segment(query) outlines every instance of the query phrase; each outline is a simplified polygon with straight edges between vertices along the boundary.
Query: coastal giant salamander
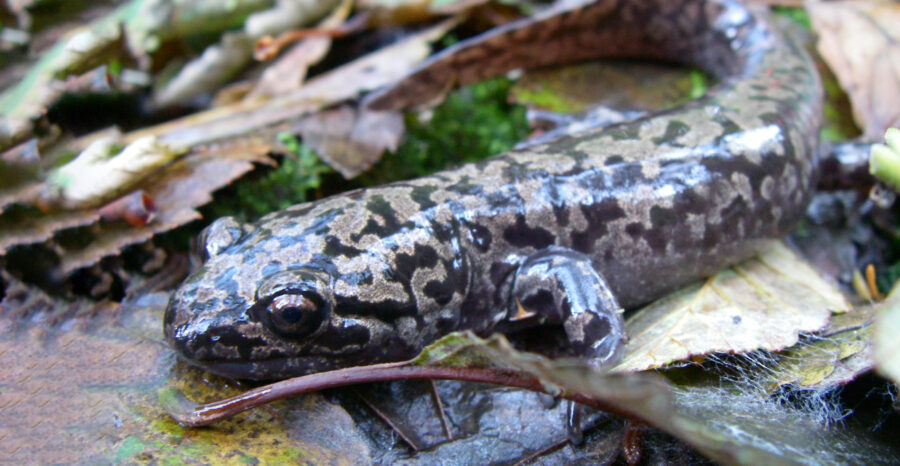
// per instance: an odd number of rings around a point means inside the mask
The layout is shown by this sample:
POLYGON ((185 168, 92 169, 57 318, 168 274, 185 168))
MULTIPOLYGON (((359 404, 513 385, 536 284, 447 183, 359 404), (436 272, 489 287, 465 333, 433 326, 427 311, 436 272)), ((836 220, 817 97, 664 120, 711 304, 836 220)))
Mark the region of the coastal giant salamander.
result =
POLYGON ((215 373, 235 378, 274 379, 350 366, 408 359, 444 334, 464 328, 483 334, 537 324, 562 325, 573 352, 602 366, 620 359, 625 335, 621 308, 634 307, 754 254, 763 239, 784 235, 801 216, 814 187, 821 100, 820 82, 811 61, 796 45, 783 41, 761 18, 736 2, 725 0, 604 0, 572 10, 552 13, 495 29, 476 41, 463 42, 438 54, 407 78, 367 99, 372 110, 424 102, 455 84, 465 84, 513 69, 603 57, 675 61, 699 66, 720 81, 706 96, 669 111, 575 135, 414 180, 348 192, 274 212, 249 225, 230 218, 218 219, 205 233, 206 262, 172 295, 163 326, 168 340, 186 359, 215 373))

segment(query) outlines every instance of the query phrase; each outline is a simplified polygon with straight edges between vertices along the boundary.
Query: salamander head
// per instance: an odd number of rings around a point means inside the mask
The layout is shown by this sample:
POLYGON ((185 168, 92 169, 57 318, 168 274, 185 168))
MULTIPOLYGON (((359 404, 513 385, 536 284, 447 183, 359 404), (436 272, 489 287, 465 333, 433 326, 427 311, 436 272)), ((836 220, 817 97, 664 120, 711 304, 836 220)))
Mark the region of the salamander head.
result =
POLYGON ((218 219, 204 232, 201 254, 207 256, 205 264, 183 283, 170 299, 164 322, 166 339, 189 361, 222 376, 263 380, 282 378, 353 365, 399 359, 405 357, 391 352, 410 351, 404 341, 398 341, 392 327, 373 316, 355 312, 366 306, 394 308, 406 306, 403 294, 385 292, 391 288, 380 286, 392 273, 386 260, 376 251, 348 246, 332 230, 349 220, 366 222, 366 209, 347 206, 336 208, 323 205, 301 205, 269 216, 254 225, 243 224, 232 218, 218 219))

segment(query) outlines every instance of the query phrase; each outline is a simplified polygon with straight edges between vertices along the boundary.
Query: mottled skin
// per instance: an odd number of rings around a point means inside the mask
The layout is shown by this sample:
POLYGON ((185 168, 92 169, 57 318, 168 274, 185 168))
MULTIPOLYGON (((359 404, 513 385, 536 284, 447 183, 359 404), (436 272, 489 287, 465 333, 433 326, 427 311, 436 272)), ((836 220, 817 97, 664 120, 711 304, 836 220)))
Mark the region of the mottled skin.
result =
POLYGON ((619 359, 625 337, 620 308, 638 305, 753 254, 761 239, 782 236, 802 214, 814 185, 821 96, 818 76, 803 51, 777 37, 760 18, 728 0, 609 0, 496 29, 475 45, 467 42, 441 53, 406 80, 369 98, 370 108, 402 107, 428 100, 453 85, 471 82, 515 68, 601 57, 635 57, 686 62, 700 66, 721 80, 705 97, 677 109, 577 135, 419 179, 346 193, 272 213, 251 226, 220 218, 207 232, 208 261, 173 294, 165 319, 166 336, 185 358, 224 376, 269 380, 348 366, 406 359, 447 332, 466 328, 482 333, 539 324, 563 324, 574 352, 602 365, 619 359))

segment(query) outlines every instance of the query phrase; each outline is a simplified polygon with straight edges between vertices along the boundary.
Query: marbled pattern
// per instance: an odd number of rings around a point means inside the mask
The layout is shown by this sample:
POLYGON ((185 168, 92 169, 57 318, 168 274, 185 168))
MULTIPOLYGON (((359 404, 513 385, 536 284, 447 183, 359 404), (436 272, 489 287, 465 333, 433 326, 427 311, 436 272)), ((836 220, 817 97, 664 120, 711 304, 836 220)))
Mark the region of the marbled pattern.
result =
POLYGON ((785 234, 802 214, 815 183, 821 92, 817 73, 802 50, 772 32, 766 22, 737 3, 725 0, 609 0, 497 28, 479 42, 464 42, 437 55, 407 79, 368 98, 370 108, 400 107, 426 101, 453 85, 472 82, 515 68, 602 57, 635 57, 693 63, 721 80, 706 96, 674 110, 572 136, 414 180, 350 192, 275 212, 248 226, 222 218, 207 232, 209 260, 173 294, 165 319, 166 336, 187 359, 214 372, 232 377, 272 379, 348 366, 405 359, 448 332, 464 328, 485 333, 544 323, 563 324, 575 352, 604 365, 620 356, 624 333, 619 305, 633 307, 753 254, 760 240, 785 234))

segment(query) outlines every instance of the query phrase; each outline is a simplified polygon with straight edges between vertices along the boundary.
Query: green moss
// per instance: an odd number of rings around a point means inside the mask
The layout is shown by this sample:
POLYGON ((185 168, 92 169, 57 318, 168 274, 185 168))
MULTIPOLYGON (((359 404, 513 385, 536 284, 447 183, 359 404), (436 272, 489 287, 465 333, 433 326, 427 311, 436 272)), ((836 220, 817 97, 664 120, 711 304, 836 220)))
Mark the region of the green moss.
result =
POLYGON ((572 104, 553 91, 548 89, 542 89, 534 91, 526 89, 522 89, 517 92, 517 100, 521 102, 533 104, 538 107, 546 109, 552 112, 570 114, 575 113, 579 110, 572 104))
POLYGON ((360 178, 363 186, 376 185, 399 179, 406 179, 426 175, 442 169, 477 160, 506 151, 527 136, 528 130, 525 107, 511 104, 508 100, 512 81, 502 78, 497 78, 463 88, 448 95, 444 103, 434 109, 429 121, 422 121, 421 114, 406 114, 407 139, 394 154, 386 154, 378 164, 360 178))
POLYGON ((809 16, 803 8, 783 7, 777 7, 777 6, 772 9, 777 14, 786 17, 809 30, 813 29, 811 23, 809 16))
POLYGON ((854 121, 848 96, 829 70, 821 73, 823 86, 825 92, 824 113, 824 125, 821 134, 823 139, 831 141, 843 141, 860 135, 860 131, 854 121))
POLYGON ((146 446, 137 436, 129 436, 120 445, 115 454, 115 463, 117 464, 130 457, 142 451, 146 446))
POLYGON ((253 220, 267 213, 310 200, 313 196, 314 191, 322 185, 322 177, 333 170, 320 160, 313 150, 298 141, 292 134, 282 134, 278 136, 291 153, 284 158, 276 169, 269 171, 263 175, 244 179, 223 191, 220 195, 216 195, 216 202, 203 209, 204 218, 214 219, 226 215, 234 215, 246 220, 253 220))
POLYGON ((697 99, 705 95, 709 87, 711 80, 702 70, 696 69, 691 69, 689 76, 691 87, 689 94, 690 99, 697 99))
POLYGON ((883 292, 887 290, 891 290, 894 285, 900 280, 900 263, 894 263, 878 273, 876 281, 879 289, 883 292))

